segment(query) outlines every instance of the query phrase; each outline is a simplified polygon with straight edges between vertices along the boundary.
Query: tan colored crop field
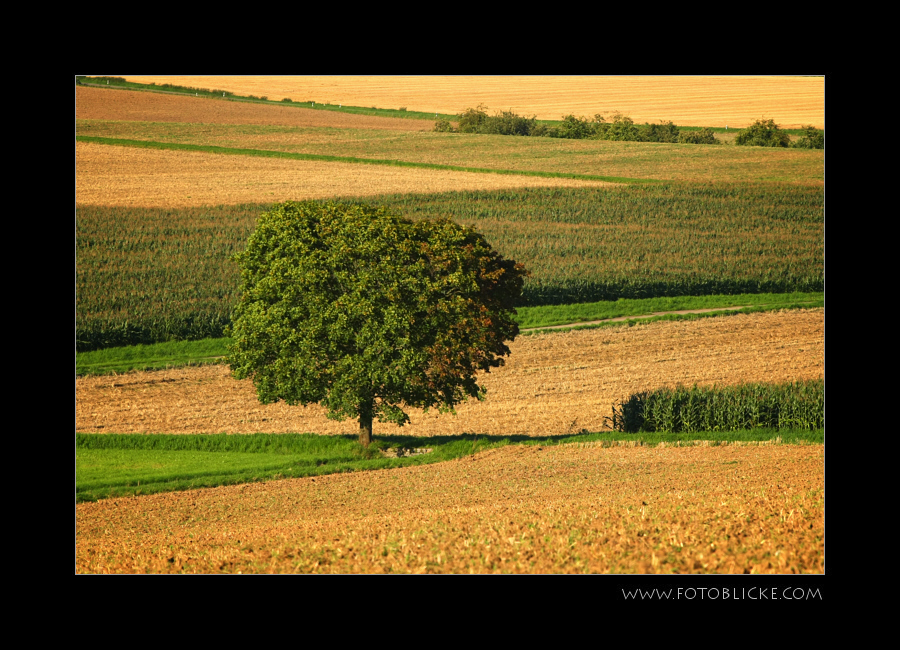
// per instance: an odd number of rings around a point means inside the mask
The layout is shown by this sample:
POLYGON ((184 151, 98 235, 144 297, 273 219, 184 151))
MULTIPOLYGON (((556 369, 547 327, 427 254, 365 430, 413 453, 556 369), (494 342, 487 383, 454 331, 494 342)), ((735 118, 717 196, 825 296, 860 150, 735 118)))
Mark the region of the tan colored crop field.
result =
POLYGON ((681 126, 745 127, 760 117, 772 118, 784 128, 796 128, 807 123, 824 129, 825 77, 769 76, 256 76, 155 76, 115 75, 140 83, 169 83, 201 88, 228 90, 241 95, 266 96, 273 101, 287 97, 299 102, 312 100, 323 103, 382 108, 406 108, 410 110, 453 114, 482 103, 494 110, 511 110, 541 119, 557 120, 566 114, 590 116, 620 111, 639 123, 671 120, 681 126))
POLYGON ((447 463, 382 471, 333 475, 82 503, 76 506, 76 573, 478 573, 824 573, 824 447, 794 445, 667 448, 505 447, 447 463))
POLYGON ((404 161, 480 168, 584 174, 619 177, 724 182, 770 180, 816 183, 824 182, 824 151, 756 147, 714 146, 512 137, 474 134, 454 134, 350 128, 343 129, 264 125, 243 125, 196 123, 99 121, 79 121, 76 132, 81 135, 188 144, 404 161))
MULTIPOLYGON (((735 315, 682 322, 664 322, 525 337, 513 341, 506 365, 483 377, 488 399, 461 404, 455 416, 410 410, 411 424, 400 429, 390 424, 375 423, 374 434, 444 435, 471 432, 495 435, 548 435, 601 430, 615 400, 640 390, 680 384, 725 385, 756 381, 783 382, 824 377, 824 309, 735 315)), ((356 433, 358 426, 354 421, 337 422, 327 419, 319 406, 259 405, 251 382, 232 379, 224 365, 76 379, 76 432, 200 433, 309 432, 324 434, 356 433)))
POLYGON ((604 182, 433 170, 348 163, 285 160, 192 152, 143 149, 78 142, 76 146, 76 203, 117 206, 178 207, 348 197, 362 197, 388 193, 421 193, 457 190, 484 190, 531 187, 568 187, 610 185, 604 182))
POLYGON ((406 131, 432 131, 435 121, 363 116, 328 111, 306 110, 301 108, 227 101, 178 95, 85 87, 76 87, 76 119, 95 120, 261 125, 349 128, 406 131))

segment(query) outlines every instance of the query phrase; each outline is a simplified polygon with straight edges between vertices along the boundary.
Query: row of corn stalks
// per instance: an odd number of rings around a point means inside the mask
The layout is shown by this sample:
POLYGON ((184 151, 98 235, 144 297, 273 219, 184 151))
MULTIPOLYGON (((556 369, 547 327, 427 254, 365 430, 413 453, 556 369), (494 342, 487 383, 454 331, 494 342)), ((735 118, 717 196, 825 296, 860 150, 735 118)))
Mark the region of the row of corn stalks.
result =
POLYGON ((690 387, 663 388, 633 394, 625 400, 614 403, 612 418, 605 418, 613 430, 630 433, 663 431, 670 432, 730 431, 759 428, 794 429, 814 430, 824 427, 825 396, 824 379, 777 384, 754 383, 723 387, 690 387))

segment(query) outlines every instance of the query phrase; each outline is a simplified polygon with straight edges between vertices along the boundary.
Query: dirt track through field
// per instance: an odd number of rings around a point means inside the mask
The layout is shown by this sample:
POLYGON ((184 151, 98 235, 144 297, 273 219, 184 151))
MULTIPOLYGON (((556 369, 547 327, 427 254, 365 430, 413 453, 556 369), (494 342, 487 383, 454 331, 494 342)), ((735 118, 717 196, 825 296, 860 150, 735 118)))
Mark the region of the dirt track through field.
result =
POLYGON ((558 120, 567 114, 592 117, 596 112, 608 116, 618 110, 638 123, 671 120, 681 126, 745 127, 761 117, 772 118, 784 128, 797 128, 806 123, 824 129, 824 77, 780 76, 268 76, 150 76, 116 75, 142 83, 169 83, 202 88, 219 88, 243 95, 266 96, 273 101, 288 97, 295 101, 315 101, 333 104, 426 111, 453 115, 482 103, 489 107, 489 111, 512 110, 528 117, 534 114, 540 119, 558 120))
POLYGON ((627 448, 510 446, 445 463, 375 472, 363 472, 107 500, 76 505, 76 573, 487 573, 822 573, 824 569, 824 447, 776 445, 756 447, 627 448))
MULTIPOLYGON (((400 433, 421 436, 444 435, 472 432, 496 435, 548 435, 601 430, 615 400, 641 390, 681 384, 727 385, 745 382, 782 382, 824 377, 824 309, 732 315, 695 321, 657 322, 627 326, 522 337, 511 344, 512 353, 505 366, 482 378, 488 392, 486 401, 460 404, 456 416, 410 410, 411 424, 403 428, 375 422, 375 435, 400 433)), ((251 382, 232 379, 224 365, 76 379, 76 432, 202 433, 311 432, 326 434, 356 433, 357 423, 329 421, 320 406, 290 407, 283 404, 259 405, 251 382)))
POLYGON ((408 168, 351 163, 285 160, 244 156, 134 148, 78 142, 76 146, 76 202, 83 204, 152 207, 181 207, 327 198, 373 196, 389 193, 422 193, 461 190, 485 190, 532 187, 576 187, 612 185, 604 182, 408 168))

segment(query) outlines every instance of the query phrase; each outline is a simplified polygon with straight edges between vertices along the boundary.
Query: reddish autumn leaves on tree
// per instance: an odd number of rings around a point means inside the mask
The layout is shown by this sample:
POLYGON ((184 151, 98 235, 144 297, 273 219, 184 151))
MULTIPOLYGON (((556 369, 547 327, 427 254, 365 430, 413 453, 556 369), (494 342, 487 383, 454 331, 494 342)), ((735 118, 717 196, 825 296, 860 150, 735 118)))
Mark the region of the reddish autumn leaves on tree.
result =
POLYGON ((414 222, 391 214, 384 208, 348 203, 286 202, 261 216, 244 252, 235 257, 241 268, 243 295, 234 312, 231 334, 233 341, 229 360, 234 377, 253 379, 261 403, 323 404, 332 419, 358 418, 361 444, 371 444, 373 418, 402 425, 410 420, 404 408, 437 408, 444 413, 471 396, 482 400, 486 392, 477 384, 477 372, 501 366, 519 329, 512 316, 527 273, 522 265, 502 257, 475 231, 446 219, 414 222))

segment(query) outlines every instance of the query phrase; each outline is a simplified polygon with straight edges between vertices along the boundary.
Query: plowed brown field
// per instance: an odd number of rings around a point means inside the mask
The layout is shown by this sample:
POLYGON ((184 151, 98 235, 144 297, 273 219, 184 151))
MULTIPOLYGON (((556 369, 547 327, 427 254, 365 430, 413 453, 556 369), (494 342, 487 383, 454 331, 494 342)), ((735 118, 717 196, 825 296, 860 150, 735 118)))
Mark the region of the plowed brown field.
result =
POLYGON ((77 142, 76 147, 76 203, 152 207, 177 207, 327 198, 373 196, 386 193, 421 193, 460 190, 484 190, 531 187, 567 187, 611 185, 604 182, 508 175, 486 174, 347 163, 288 160, 180 151, 142 149, 77 142))
MULTIPOLYGON (((375 423, 374 435, 399 433, 426 436, 471 432, 498 435, 546 435, 601 430, 615 400, 640 390, 680 384, 721 385, 760 381, 781 382, 824 377, 824 309, 736 315, 683 322, 662 322, 519 338, 510 345, 512 352, 505 366, 482 378, 488 390, 486 401, 461 404, 455 416, 411 410, 411 424, 400 429, 390 424, 375 423)), ((290 407, 283 404, 259 405, 251 382, 232 379, 225 365, 76 379, 76 430, 80 432, 227 433, 276 432, 355 433, 358 426, 354 421, 337 422, 327 419, 319 406, 290 407)))
POLYGON ((227 101, 178 95, 85 87, 76 87, 76 119, 126 121, 295 126, 371 129, 403 131, 432 131, 435 121, 376 117, 282 106, 227 101))
POLYGON ((527 116, 535 115, 540 119, 558 120, 565 114, 592 116, 620 111, 638 123, 671 120, 681 126, 745 127, 760 117, 772 118, 784 128, 795 128, 807 123, 824 129, 824 77, 758 76, 374 76, 153 76, 118 75, 140 83, 169 83, 202 88, 217 88, 243 95, 266 96, 273 101, 288 97, 295 101, 310 101, 358 106, 372 106, 454 114, 484 102, 491 110, 512 110, 527 116))
POLYGON ((107 500, 76 505, 76 573, 620 573, 824 573, 824 449, 822 445, 800 446, 777 445, 756 447, 627 448, 507 447, 442 464, 107 500))

